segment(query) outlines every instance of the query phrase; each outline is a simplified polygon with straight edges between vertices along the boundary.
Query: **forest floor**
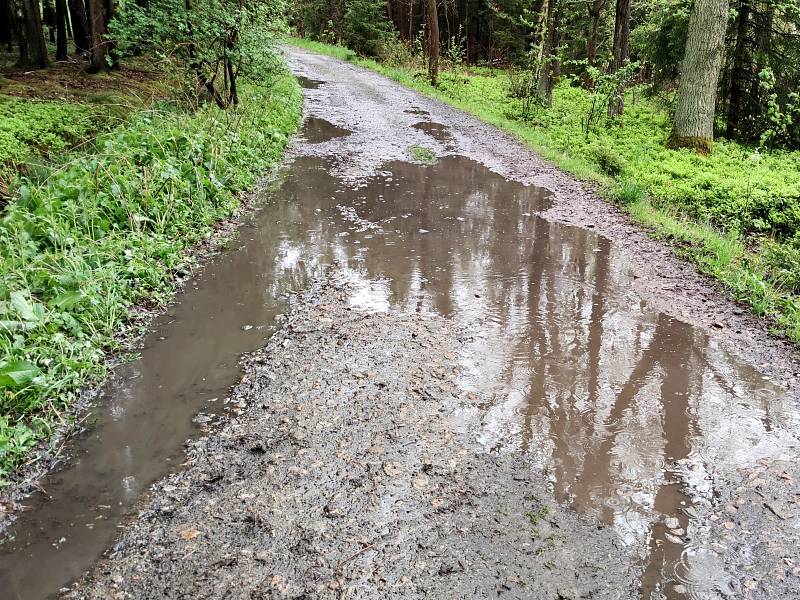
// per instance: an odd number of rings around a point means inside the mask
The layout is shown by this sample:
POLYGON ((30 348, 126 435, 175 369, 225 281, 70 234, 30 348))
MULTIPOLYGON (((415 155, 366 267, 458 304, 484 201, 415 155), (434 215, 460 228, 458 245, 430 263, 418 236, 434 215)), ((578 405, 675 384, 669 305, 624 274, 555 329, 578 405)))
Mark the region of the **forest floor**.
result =
POLYGON ((85 62, 75 59, 60 62, 44 70, 27 70, 12 66, 14 60, 0 53, 0 202, 8 190, 11 178, 18 172, 27 170, 26 164, 51 157, 55 159, 64 153, 121 123, 135 110, 147 107, 170 93, 172 83, 163 71, 156 70, 150 65, 132 63, 112 72, 89 75, 85 71, 85 62))
POLYGON ((687 598, 791 598, 800 584, 800 473, 797 465, 799 366, 795 347, 770 335, 766 322, 744 312, 719 286, 651 238, 621 212, 505 134, 465 114, 356 66, 291 48, 289 62, 306 86, 305 135, 294 143, 288 169, 298 171, 294 182, 277 194, 291 204, 286 216, 269 222, 290 224, 320 245, 307 248, 284 234, 279 262, 288 270, 300 260, 316 282, 297 298, 267 347, 247 358, 244 377, 231 396, 232 416, 221 428, 189 444, 186 468, 154 485, 108 555, 66 595, 71 598, 301 598, 581 598, 687 598), (596 416, 606 424, 587 434, 584 415, 563 404, 579 403, 573 383, 584 379, 582 320, 603 298, 596 280, 586 297, 576 280, 605 254, 610 243, 616 291, 603 322, 604 372, 596 416), (517 265, 497 247, 531 242, 529 233, 514 237, 524 211, 504 230, 500 218, 516 201, 497 178, 466 199, 447 191, 478 186, 448 156, 468 159, 509 180, 548 189, 535 232, 549 231, 549 246, 527 246, 517 265), (513 388, 501 402, 493 386, 506 375, 490 371, 494 358, 521 342, 531 379, 516 391, 542 385, 537 409, 516 408, 513 388), (354 263, 384 276, 411 260, 409 272, 394 279, 421 286, 418 297, 397 291, 371 298, 381 281, 353 284, 354 263), (570 461, 592 462, 604 447, 609 466, 589 493, 582 517, 568 505, 581 496, 581 477, 570 474, 570 461), (437 161, 455 174, 444 185, 418 180, 431 207, 415 204, 401 165, 415 162, 423 174, 435 173, 437 161), (650 354, 639 343, 661 353, 646 380, 635 382, 638 405, 618 406, 639 366, 626 362, 627 352, 650 354), (484 320, 477 306, 509 280, 522 281, 502 311, 484 320), (654 439, 659 447, 654 476, 632 491, 649 464, 625 462, 654 439), (543 275, 527 271, 546 249, 551 265, 542 267, 551 280, 544 314, 533 292, 543 275), (516 301, 531 315, 517 340, 513 327, 492 330, 494 316, 513 325, 516 301), (547 428, 521 440, 518 430, 499 431, 522 414, 527 426, 547 428), (456 283, 431 307, 423 292, 444 280, 456 283), (389 212, 411 205, 423 214, 368 218, 384 202, 389 212), (344 262, 319 278, 312 267, 327 253, 344 262), (574 301, 588 297, 588 306, 556 324, 549 322, 574 301), (444 272, 451 254, 471 265, 465 274, 444 272), (317 177, 332 177, 330 206, 313 204, 325 193, 317 177), (495 189, 501 191, 486 228, 477 227, 495 189), (463 211, 438 222, 430 215, 464 202, 463 211), (470 277, 487 268, 501 269, 477 288, 470 277), (336 213, 353 226, 326 236, 336 213), (546 469, 535 457, 551 451, 558 458, 546 469), (554 502, 554 491, 566 488, 565 505, 554 502), (381 193, 370 196, 374 179, 382 179, 381 193), (649 417, 657 432, 637 429, 649 417), (573 386, 572 395, 559 395, 559 385, 573 386), (499 435, 486 449, 476 440, 499 435), (613 381, 616 361, 623 381, 613 381))

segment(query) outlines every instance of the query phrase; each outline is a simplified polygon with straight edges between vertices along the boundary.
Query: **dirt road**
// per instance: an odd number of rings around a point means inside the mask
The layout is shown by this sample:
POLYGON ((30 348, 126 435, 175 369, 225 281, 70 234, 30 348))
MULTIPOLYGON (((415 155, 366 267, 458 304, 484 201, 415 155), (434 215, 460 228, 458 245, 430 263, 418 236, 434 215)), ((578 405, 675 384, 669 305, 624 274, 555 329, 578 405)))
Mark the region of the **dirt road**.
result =
POLYGON ((327 58, 289 49, 290 63, 307 86, 306 121, 281 185, 274 189, 260 219, 275 231, 274 273, 312 286, 293 300, 292 309, 266 348, 249 358, 244 380, 230 397, 231 417, 216 433, 189 444, 186 469, 157 484, 106 559, 67 595, 72 598, 401 598, 666 598, 791 597, 800 582, 798 456, 797 364, 791 347, 769 337, 763 325, 726 299, 708 281, 625 221, 617 211, 500 132, 369 72, 327 58))

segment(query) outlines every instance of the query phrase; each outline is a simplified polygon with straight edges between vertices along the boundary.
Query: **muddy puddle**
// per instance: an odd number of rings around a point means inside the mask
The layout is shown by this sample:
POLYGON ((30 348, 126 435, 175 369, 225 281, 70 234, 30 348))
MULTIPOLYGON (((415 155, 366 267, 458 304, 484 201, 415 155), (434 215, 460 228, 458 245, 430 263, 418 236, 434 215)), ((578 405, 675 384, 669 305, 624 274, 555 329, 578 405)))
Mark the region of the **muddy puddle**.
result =
MULTIPOLYGON (((42 483, 47 495, 35 496, 13 532, 17 539, 0 550, 0 587, 7 598, 45 598, 80 574, 110 544, 122 516, 148 484, 180 463, 182 441, 197 432, 191 416, 220 407, 238 373, 237 356, 265 343, 284 297, 336 261, 356 287, 350 303, 366 310, 435 311, 469 327, 468 349, 460 358, 464 387, 486 399, 484 405, 465 407, 454 425, 478 452, 525 452, 550 478, 558 499, 611 525, 640 555, 646 570, 641 589, 646 598, 703 597, 704 586, 720 586, 713 550, 697 544, 692 505, 710 500, 714 472, 797 451, 800 424, 791 399, 756 371, 716 346, 701 331, 651 310, 629 290, 636 273, 608 241, 584 230, 548 222, 536 216, 551 203, 544 190, 512 183, 466 157, 448 156, 429 166, 388 162, 380 174, 354 183, 331 176, 333 158, 302 156, 295 159, 283 181, 230 250, 210 265, 148 337, 141 359, 120 369, 105 390, 91 433, 77 444, 78 459, 42 483)), ((310 141, 332 135, 328 126, 309 118, 302 134, 310 141)))
POLYGON ((447 127, 440 123, 428 121, 423 121, 414 124, 412 127, 427 134, 434 139, 446 145, 452 142, 452 137, 448 131, 447 127))
POLYGON ((316 144, 326 142, 350 135, 350 131, 335 125, 324 119, 312 117, 305 120, 302 132, 303 138, 309 143, 316 144))
POLYGON ((319 80, 313 79, 303 76, 297 76, 298 82, 301 88, 306 89, 317 89, 326 82, 319 80))

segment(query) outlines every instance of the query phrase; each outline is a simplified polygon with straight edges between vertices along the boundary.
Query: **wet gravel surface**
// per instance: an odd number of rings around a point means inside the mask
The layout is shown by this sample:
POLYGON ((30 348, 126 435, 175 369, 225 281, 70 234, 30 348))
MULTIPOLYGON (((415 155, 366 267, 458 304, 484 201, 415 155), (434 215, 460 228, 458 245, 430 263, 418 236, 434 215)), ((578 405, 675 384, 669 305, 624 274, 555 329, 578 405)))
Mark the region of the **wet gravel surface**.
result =
MULTIPOLYGON (((594 190, 548 163, 515 138, 456 109, 406 88, 373 72, 329 57, 317 55, 294 47, 287 47, 286 51, 293 70, 310 80, 323 83, 307 91, 306 114, 325 119, 340 127, 352 130, 354 139, 337 140, 315 148, 320 155, 327 155, 340 143, 347 144, 348 156, 336 173, 357 180, 371 175, 387 161, 413 159, 410 144, 426 147, 438 156, 455 153, 471 158, 509 179, 546 188, 553 193, 553 205, 541 214, 549 220, 589 229, 613 241, 616 247, 627 251, 638 276, 633 289, 650 307, 707 330, 710 337, 754 365, 784 387, 796 393, 800 390, 800 356, 796 345, 770 334, 770 322, 747 313, 748 309, 730 299, 718 283, 697 271, 694 266, 676 258, 668 246, 649 237, 621 211, 598 196, 594 190), (420 122, 427 124, 426 129, 447 127, 447 136, 427 132, 418 126, 420 122)), ((304 145, 300 150, 306 155, 310 149, 304 145)))
POLYGON ((630 598, 636 595, 638 573, 613 533, 552 503, 546 482, 520 455, 497 456, 471 451, 452 421, 456 411, 483 399, 458 389, 456 359, 469 332, 454 330, 448 320, 432 314, 371 313, 350 309, 348 284, 329 281, 297 297, 280 333, 249 359, 245 377, 230 399, 238 415, 213 435, 189 444, 186 469, 156 485, 138 518, 126 529, 109 557, 66 597, 75 598, 630 598))
MULTIPOLYGON (((189 444, 186 469, 157 484, 140 506, 140 515, 127 524, 109 557, 67 595, 71 598, 177 598, 216 597, 379 598, 403 597, 638 598, 640 573, 632 548, 623 548, 614 533, 552 502, 552 488, 523 455, 481 453, 454 416, 488 400, 458 389, 454 367, 469 332, 435 314, 367 313, 349 309, 347 285, 328 281, 295 299, 290 317, 266 348, 248 359, 245 377, 228 404, 234 417, 210 436, 189 444)), ((542 213, 548 220, 586 228, 610 239, 637 275, 630 291, 651 309, 701 328, 712 342, 746 360, 796 397, 800 370, 795 346, 770 335, 767 322, 751 316, 712 281, 682 261, 585 186, 549 165, 514 139, 458 111, 347 63, 289 48, 289 62, 308 82, 306 112, 318 127, 294 145, 291 156, 334 157, 330 171, 355 188, 393 161, 413 161, 417 145, 439 156, 463 155, 510 179, 552 190, 552 205, 542 213)), ((730 472, 709 472, 714 484, 695 487, 713 491, 690 508, 688 531, 667 525, 674 535, 688 540, 681 560, 688 563, 681 598, 796 598, 800 583, 800 510, 796 456, 730 472)))

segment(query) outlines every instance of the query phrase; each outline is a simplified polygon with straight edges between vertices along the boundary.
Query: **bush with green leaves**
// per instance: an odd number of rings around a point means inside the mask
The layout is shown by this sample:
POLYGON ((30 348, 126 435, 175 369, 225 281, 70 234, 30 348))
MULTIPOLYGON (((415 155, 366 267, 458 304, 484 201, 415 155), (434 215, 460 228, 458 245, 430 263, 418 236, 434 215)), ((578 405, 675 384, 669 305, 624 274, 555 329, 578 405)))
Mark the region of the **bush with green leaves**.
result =
POLYGON ((145 51, 183 66, 188 77, 189 90, 197 95, 208 94, 222 109, 238 103, 237 83, 240 77, 251 77, 261 82, 277 68, 277 55, 270 51, 278 35, 286 32, 285 14, 286 6, 282 0, 153 0, 143 3, 132 0, 123 0, 116 9, 115 17, 109 27, 119 52, 124 54, 145 51))
POLYGON ((223 111, 210 104, 190 113, 177 106, 164 106, 135 115, 128 123, 98 138, 93 154, 75 154, 39 184, 30 181, 20 186, 18 198, 8 206, 0 219, 0 341, 0 482, 15 469, 28 446, 48 433, 51 420, 68 406, 82 387, 103 377, 107 352, 118 347, 117 334, 135 304, 160 305, 171 293, 174 270, 186 259, 186 250, 210 235, 216 223, 233 213, 238 205, 236 192, 252 185, 258 175, 279 161, 290 134, 299 124, 302 97, 295 78, 283 70, 269 87, 247 84, 240 92, 240 106, 223 111))
POLYGON ((382 0, 349 0, 346 5, 346 11, 344 15, 344 40, 348 47, 360 54, 370 56, 379 56, 382 52, 384 43, 389 37, 389 22, 386 16, 386 3, 382 0))

